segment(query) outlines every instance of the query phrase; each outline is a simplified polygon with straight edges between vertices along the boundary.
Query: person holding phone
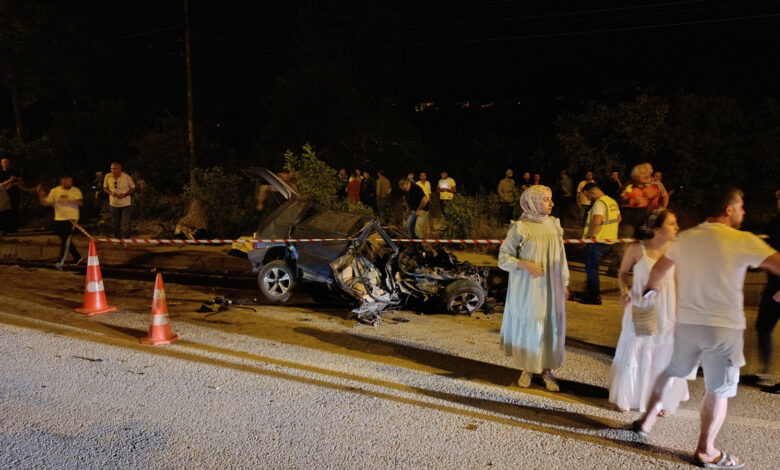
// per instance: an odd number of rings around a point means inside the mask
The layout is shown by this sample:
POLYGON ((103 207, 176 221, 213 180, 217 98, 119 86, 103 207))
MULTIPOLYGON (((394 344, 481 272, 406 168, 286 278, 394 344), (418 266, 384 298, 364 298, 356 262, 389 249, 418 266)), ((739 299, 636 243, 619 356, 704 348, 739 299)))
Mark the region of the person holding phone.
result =
POLYGON ((736 395, 740 376, 740 369, 745 363, 743 352, 745 321, 743 286, 747 267, 759 267, 780 276, 780 254, 754 234, 739 230, 745 214, 742 190, 731 187, 714 187, 705 202, 706 221, 681 233, 654 265, 643 291, 650 289, 660 292, 662 279, 674 265, 677 275, 678 297, 677 324, 674 337, 674 348, 669 366, 657 378, 644 416, 632 424, 632 430, 641 437, 647 437, 653 427, 674 379, 687 377, 696 372, 701 363, 706 393, 701 407, 699 440, 693 456, 695 465, 711 468, 741 468, 745 464, 741 459, 715 447, 715 440, 725 420, 728 407, 728 399, 736 395))

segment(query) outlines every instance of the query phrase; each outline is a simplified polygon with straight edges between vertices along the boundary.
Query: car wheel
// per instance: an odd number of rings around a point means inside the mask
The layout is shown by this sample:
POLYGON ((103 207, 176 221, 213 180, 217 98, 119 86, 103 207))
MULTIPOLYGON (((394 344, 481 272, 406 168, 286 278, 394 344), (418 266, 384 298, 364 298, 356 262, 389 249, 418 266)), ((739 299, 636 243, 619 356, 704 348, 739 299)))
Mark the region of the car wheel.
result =
POLYGON ((293 271, 284 260, 274 260, 264 265, 258 276, 258 284, 261 291, 269 301, 280 303, 288 301, 292 295, 295 282, 295 277, 293 271))
POLYGON ((469 315, 480 308, 483 304, 485 299, 485 294, 483 289, 479 283, 472 279, 461 279, 450 284, 446 287, 443 299, 443 305, 449 313, 460 315, 469 315))

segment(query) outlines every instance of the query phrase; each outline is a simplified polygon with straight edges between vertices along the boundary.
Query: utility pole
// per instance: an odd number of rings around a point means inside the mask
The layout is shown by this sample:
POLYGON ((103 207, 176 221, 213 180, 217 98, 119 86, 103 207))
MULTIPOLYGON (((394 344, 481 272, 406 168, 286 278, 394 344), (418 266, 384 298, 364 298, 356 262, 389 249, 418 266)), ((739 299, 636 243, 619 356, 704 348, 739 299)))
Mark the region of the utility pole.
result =
POLYGON ((198 166, 198 161, 196 153, 195 138, 195 128, 194 105, 192 70, 191 43, 189 0, 184 0, 185 30, 185 52, 187 91, 188 132, 189 161, 190 177, 190 185, 193 189, 196 185, 195 176, 195 170, 198 166))

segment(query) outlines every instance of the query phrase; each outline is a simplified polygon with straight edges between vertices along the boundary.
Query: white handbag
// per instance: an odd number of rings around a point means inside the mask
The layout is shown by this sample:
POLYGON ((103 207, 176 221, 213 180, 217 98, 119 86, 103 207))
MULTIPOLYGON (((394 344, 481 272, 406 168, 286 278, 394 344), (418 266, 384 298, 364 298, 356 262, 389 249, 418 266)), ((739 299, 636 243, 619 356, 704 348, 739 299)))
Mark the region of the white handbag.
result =
POLYGON ((657 292, 654 291, 644 296, 638 293, 632 292, 632 320, 635 336, 651 336, 658 333, 658 312, 656 302, 657 292))

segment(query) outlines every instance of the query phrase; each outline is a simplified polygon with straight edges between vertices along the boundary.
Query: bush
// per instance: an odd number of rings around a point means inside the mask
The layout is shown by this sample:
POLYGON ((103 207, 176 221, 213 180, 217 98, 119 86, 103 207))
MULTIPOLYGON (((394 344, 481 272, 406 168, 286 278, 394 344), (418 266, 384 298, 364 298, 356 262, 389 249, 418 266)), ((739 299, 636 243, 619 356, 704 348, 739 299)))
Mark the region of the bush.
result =
POLYGON ((188 200, 197 199, 203 204, 209 226, 207 231, 217 237, 231 237, 253 230, 256 220, 248 216, 254 203, 252 185, 239 175, 225 173, 221 167, 195 170, 195 186, 185 185, 184 194, 188 200))
POLYGON ((284 168, 293 174, 297 184, 297 189, 299 193, 322 208, 331 209, 335 208, 338 202, 336 170, 317 158, 316 153, 308 142, 302 148, 302 153, 298 156, 288 149, 284 155, 284 168))
POLYGON ((326 163, 318 159, 311 145, 307 143, 302 148, 302 153, 298 156, 288 149, 284 155, 284 169, 292 173, 297 185, 297 191, 308 200, 314 203, 321 208, 326 209, 351 212, 371 217, 375 216, 372 208, 362 203, 349 202, 341 199, 338 193, 337 171, 326 163))
POLYGON ((469 237, 473 230, 476 222, 478 213, 477 208, 477 202, 475 198, 466 196, 456 193, 453 198, 444 210, 444 217, 442 229, 445 236, 451 238, 460 238, 469 237))

